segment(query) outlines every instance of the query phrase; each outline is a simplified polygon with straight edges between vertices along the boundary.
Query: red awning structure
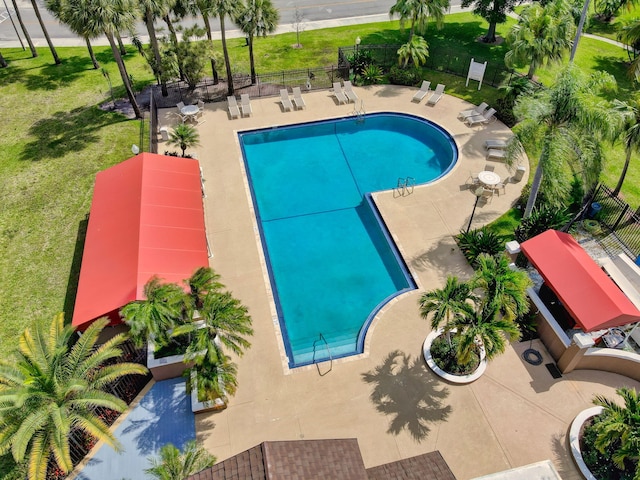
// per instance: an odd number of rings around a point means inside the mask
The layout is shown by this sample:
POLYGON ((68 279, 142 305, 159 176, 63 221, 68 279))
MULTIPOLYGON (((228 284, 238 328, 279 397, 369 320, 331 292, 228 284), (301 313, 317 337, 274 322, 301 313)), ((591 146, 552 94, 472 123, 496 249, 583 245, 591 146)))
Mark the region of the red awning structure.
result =
POLYGON ((640 321, 640 312, 601 268, 569 234, 553 230, 549 230, 521 244, 521 249, 543 278, 549 287, 553 291, 569 313, 585 332, 589 332, 640 321))
POLYGON ((144 299, 143 287, 154 274, 168 282, 181 283, 199 267, 209 265, 204 219, 199 161, 191 159, 143 153, 97 174, 87 231, 72 324, 82 330, 99 317, 108 316, 114 324, 120 322, 118 310, 130 301, 144 299))

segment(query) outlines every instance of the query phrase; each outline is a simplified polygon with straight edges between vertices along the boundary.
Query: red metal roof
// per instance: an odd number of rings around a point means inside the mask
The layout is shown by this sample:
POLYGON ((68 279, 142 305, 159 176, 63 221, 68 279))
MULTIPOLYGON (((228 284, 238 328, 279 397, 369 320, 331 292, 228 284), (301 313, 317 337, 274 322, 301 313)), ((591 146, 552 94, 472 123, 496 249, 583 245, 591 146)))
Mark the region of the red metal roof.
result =
POLYGON ((600 267, 574 239, 571 235, 553 230, 549 230, 521 244, 521 249, 562 303, 573 318, 581 327, 586 332, 628 324, 640 320, 640 312, 600 267))
POLYGON ((166 281, 180 283, 201 266, 209 266, 206 240, 199 164, 198 160, 143 153, 97 174, 84 249, 72 324, 82 330, 100 316, 109 316, 114 324, 119 322, 118 310, 130 301, 143 299, 143 286, 154 274, 166 281))

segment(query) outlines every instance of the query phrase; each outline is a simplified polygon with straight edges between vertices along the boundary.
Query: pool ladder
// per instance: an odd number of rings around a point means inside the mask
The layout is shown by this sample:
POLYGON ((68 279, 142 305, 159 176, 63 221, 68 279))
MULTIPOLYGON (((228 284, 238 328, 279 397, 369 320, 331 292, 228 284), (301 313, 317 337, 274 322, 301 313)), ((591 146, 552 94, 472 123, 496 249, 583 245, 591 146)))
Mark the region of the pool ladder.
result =
POLYGON ((365 115, 366 113, 364 107, 364 101, 360 99, 360 106, 358 109, 357 102, 358 101, 354 102, 354 109, 352 113, 352 115, 356 117, 357 124, 358 123, 363 123, 365 120, 365 115))
POLYGON ((404 196, 409 195, 413 192, 415 184, 415 179, 409 176, 405 178, 400 177, 397 182, 397 186, 394 192, 394 197, 399 196, 404 196))
POLYGON ((331 351, 329 346, 324 336, 319 332, 319 338, 313 342, 313 358, 312 362, 317 366, 318 372, 320 376, 324 376, 332 370, 333 361, 331 351), (320 370, 319 364, 316 361, 316 344, 321 341, 324 342, 329 355, 330 364, 329 368, 326 372, 322 373, 320 370))

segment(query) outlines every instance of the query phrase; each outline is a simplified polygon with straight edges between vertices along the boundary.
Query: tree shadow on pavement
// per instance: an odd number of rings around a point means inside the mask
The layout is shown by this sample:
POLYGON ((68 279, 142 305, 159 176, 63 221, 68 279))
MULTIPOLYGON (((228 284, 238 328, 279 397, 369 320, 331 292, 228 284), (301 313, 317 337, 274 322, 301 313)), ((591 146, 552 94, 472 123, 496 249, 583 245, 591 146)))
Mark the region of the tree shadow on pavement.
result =
POLYGON ((396 435, 400 434, 403 430, 407 430, 415 440, 420 441, 426 438, 430 431, 430 424, 446 420, 452 411, 451 406, 444 404, 444 400, 448 397, 449 391, 425 366, 424 362, 418 357, 412 361, 411 356, 396 350, 389 353, 384 362, 372 371, 362 374, 363 380, 374 386, 370 399, 375 404, 377 411, 387 416, 391 417, 389 427, 387 432, 396 435))

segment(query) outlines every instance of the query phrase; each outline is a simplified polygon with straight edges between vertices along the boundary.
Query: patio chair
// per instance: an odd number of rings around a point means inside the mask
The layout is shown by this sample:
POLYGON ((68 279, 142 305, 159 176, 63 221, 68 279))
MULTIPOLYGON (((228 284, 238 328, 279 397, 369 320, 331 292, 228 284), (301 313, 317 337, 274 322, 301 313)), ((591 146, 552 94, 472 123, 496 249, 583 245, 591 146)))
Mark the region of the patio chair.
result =
POLYGON ((201 118, 204 112, 204 101, 200 100, 197 103, 198 108, 198 112, 195 117, 197 118, 201 118))
POLYGON ((490 108, 481 115, 476 115, 466 118, 465 123, 469 126, 474 126, 477 124, 486 124, 491 121, 495 121, 495 115, 496 111, 494 108, 490 108))
POLYGON ((181 101, 176 104, 176 106, 180 112, 185 106, 185 104, 181 101))
POLYGON ((506 158, 507 153, 505 150, 499 149, 489 149, 487 153, 487 160, 492 159, 498 160, 502 160, 506 158))
POLYGON ((479 185, 480 182, 477 173, 470 172, 470 174, 465 183, 470 184, 471 186, 475 185, 479 185))
POLYGON ((490 203, 493 197, 494 193, 494 189, 484 187, 482 191, 481 198, 482 198, 486 201, 484 202, 490 203))
POLYGON ((339 82, 334 82, 333 84, 333 88, 332 92, 333 94, 336 98, 339 104, 347 103, 347 98, 343 92, 339 82))
POLYGON ((486 150, 493 149, 506 149, 508 145, 508 142, 504 140, 496 139, 489 139, 485 141, 484 145, 486 150))
POLYGON ((506 193, 506 184, 510 182, 510 177, 509 177, 504 180, 502 180, 497 184, 492 187, 495 193, 499 194, 500 196, 500 191, 501 189, 503 193, 506 193))
POLYGON ((230 115, 233 118, 239 118, 240 116, 240 110, 236 100, 235 96, 229 96, 227 97, 228 103, 228 107, 230 115))
POLYGON ((280 101, 285 111, 292 111, 293 109, 293 105, 289 97, 289 95, 287 89, 281 89, 280 92, 280 101))
POLYGON ((347 80, 346 80, 342 83, 344 83, 344 92, 349 101, 355 103, 358 99, 358 95, 354 92, 353 87, 351 82, 347 80))
POLYGON ((293 90, 293 101, 297 109, 305 108, 306 106, 305 102, 302 96, 300 87, 293 87, 292 92, 293 90))
POLYGON ((430 87, 430 81, 423 80, 422 84, 419 90, 416 92, 412 98, 412 101, 418 102, 419 103, 426 95, 429 91, 430 87))
POLYGON ((471 116, 478 115, 482 115, 487 108, 488 108, 488 104, 486 102, 482 102, 481 104, 476 107, 472 109, 461 111, 458 115, 458 119, 464 120, 465 119, 471 116))
POLYGON ((434 92, 429 98, 427 101, 427 105, 431 105, 433 106, 441 99, 444 94, 445 86, 442 84, 438 84, 434 92))
POLYGON ((241 94, 241 102, 242 114, 245 115, 249 115, 249 117, 252 113, 252 110, 250 100, 250 98, 248 94, 241 94))

